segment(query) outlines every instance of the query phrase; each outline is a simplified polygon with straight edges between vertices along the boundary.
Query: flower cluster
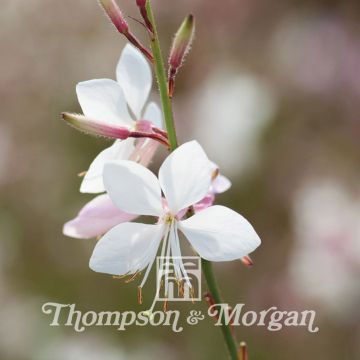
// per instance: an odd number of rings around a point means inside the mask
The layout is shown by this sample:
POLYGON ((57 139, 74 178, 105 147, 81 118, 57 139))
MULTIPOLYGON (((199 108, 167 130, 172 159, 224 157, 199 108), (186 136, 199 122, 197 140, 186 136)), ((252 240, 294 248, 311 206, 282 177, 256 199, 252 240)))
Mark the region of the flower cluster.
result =
MULTIPOLYGON (((199 256, 208 261, 226 261, 241 259, 247 264, 252 263, 248 255, 259 246, 260 240, 250 223, 238 213, 224 206, 214 205, 215 195, 229 189, 232 183, 220 173, 218 166, 209 160, 201 145, 193 139, 172 150, 161 166, 157 177, 147 168, 160 145, 170 148, 170 137, 164 128, 161 110, 154 102, 147 103, 152 86, 152 73, 148 60, 152 61, 152 54, 132 40, 122 51, 116 70, 116 81, 108 79, 98 79, 79 83, 75 89, 84 115, 63 113, 63 119, 79 130, 95 135, 116 139, 113 145, 101 152, 91 164, 82 181, 80 189, 82 193, 99 194, 80 211, 77 217, 64 225, 64 234, 76 238, 99 238, 90 260, 90 267, 93 271, 119 276, 134 276, 144 272, 139 288, 139 301, 142 301, 141 291, 149 275, 157 255, 172 259, 172 265, 180 286, 186 285, 191 289, 192 285, 181 258, 180 232, 199 256), (143 215, 153 217, 153 223, 147 224, 132 221, 143 215)), ((189 17, 182 25, 174 42, 170 62, 168 97, 173 97, 175 75, 187 52, 193 37, 193 17, 189 17)), ((121 14, 113 1, 103 1, 104 8, 118 29, 129 35, 128 25, 118 18, 121 14)), ((136 1, 150 33, 154 33, 143 1, 136 1)), ((167 296, 168 286, 165 276, 164 292, 167 296)))

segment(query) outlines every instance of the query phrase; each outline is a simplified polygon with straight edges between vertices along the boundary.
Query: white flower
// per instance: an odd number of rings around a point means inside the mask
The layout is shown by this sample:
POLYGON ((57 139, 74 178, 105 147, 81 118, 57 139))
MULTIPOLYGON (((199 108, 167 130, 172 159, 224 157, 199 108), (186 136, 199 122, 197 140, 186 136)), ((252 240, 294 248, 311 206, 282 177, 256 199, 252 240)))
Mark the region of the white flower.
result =
MULTIPOLYGON (((115 161, 106 164, 104 168, 104 181, 105 187, 114 204, 127 213, 139 215, 150 215, 159 219, 156 225, 133 223, 124 223, 116 226, 108 232, 104 236, 97 244, 90 260, 90 268, 94 271, 116 275, 133 274, 146 269, 140 288, 144 286, 162 240, 161 256, 172 256, 176 277, 185 282, 191 289, 191 284, 181 260, 181 256, 178 229, 184 234, 195 250, 201 257, 210 261, 228 261, 241 258, 256 249, 260 244, 260 239, 249 222, 239 214, 224 206, 212 206, 182 221, 178 214, 203 199, 209 191, 212 179, 213 167, 200 145, 195 140, 182 145, 167 157, 159 171, 159 179, 145 167, 130 161, 115 161), (163 192, 165 200, 161 197, 163 192)), ((165 283, 165 296, 168 289, 165 283)))
MULTIPOLYGON (((97 79, 79 83, 76 88, 78 99, 84 114, 87 118, 92 119, 109 126, 120 126, 133 131, 137 129, 138 120, 145 120, 149 121, 158 128, 162 127, 162 117, 160 109, 155 103, 151 102, 145 108, 145 104, 149 96, 152 85, 152 75, 150 66, 144 56, 134 47, 128 44, 123 50, 118 63, 116 71, 117 81, 109 79, 97 79)), ((109 161, 117 159, 129 159, 130 155, 135 151, 134 139, 129 139, 122 141, 118 140, 111 146, 100 153, 91 164, 81 185, 80 191, 84 193, 99 193, 105 191, 102 178, 104 164, 109 161)), ((133 159, 139 161, 141 159, 133 159)))

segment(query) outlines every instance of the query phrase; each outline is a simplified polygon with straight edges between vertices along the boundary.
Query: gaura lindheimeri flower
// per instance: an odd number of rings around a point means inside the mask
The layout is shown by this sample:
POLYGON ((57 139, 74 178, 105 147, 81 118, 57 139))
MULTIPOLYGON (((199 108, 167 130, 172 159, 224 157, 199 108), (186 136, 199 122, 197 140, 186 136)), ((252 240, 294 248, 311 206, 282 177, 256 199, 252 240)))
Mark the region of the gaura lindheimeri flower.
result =
MULTIPOLYGON (((88 239, 101 236, 115 226, 122 223, 134 220, 138 216, 129 214, 121 210, 113 203, 108 194, 103 194, 96 197, 84 206, 75 218, 64 224, 63 231, 64 235, 75 238, 84 239, 88 239)), ((230 188, 231 184, 230 180, 220 174, 217 164, 211 163, 212 177, 212 181, 207 195, 200 201, 193 206, 195 212, 201 211, 213 205, 215 199, 215 195, 226 191, 230 188)), ((178 214, 181 219, 186 213, 187 208, 178 214)), ((132 154, 131 158, 136 158, 137 153, 136 151, 132 154)), ((146 163, 148 159, 144 156, 143 159, 146 163)), ((150 144, 155 144, 151 140, 150 144)), ((147 150, 147 154, 152 153, 147 150)), ((142 161, 141 163, 145 166, 142 161)))
MULTIPOLYGON (((150 67, 144 56, 134 47, 128 44, 122 52, 116 70, 117 81, 109 79, 97 79, 79 83, 76 88, 78 99, 85 116, 73 114, 63 114, 64 119, 77 128, 92 133, 117 138, 113 133, 121 134, 131 131, 142 132, 151 132, 153 128, 162 128, 162 118, 161 111, 155 103, 151 102, 145 107, 152 85, 152 75, 150 67)), ((139 139, 136 148, 134 139, 130 138, 122 141, 116 140, 114 144, 100 153, 91 164, 82 182, 80 191, 84 193, 99 193, 105 191, 102 178, 103 167, 107 161, 119 159, 129 159, 132 154, 137 153, 133 160, 145 163, 149 162, 156 149, 157 145, 155 141, 147 139, 139 139), (145 162, 142 157, 146 158, 145 162)), ((119 135, 118 138, 127 138, 119 135)))
MULTIPOLYGON (((210 261, 227 261, 239 259, 256 249, 260 244, 260 239, 249 222, 235 211, 223 206, 211 206, 182 221, 178 215, 205 197, 211 185, 213 171, 209 160, 200 145, 195 140, 182 145, 167 157, 159 171, 159 179, 150 171, 142 165, 129 161, 115 161, 107 163, 104 168, 104 185, 111 199, 119 209, 130 214, 155 216, 158 220, 155 225, 127 222, 114 227, 98 242, 90 260, 90 268, 95 271, 119 276, 139 273, 145 269, 145 274, 139 287, 140 293, 148 277, 162 240, 161 256, 172 257, 175 275, 179 281, 184 281, 191 290, 191 283, 182 262, 178 230, 183 233, 197 253, 203 258, 210 261)), ((165 276, 165 297, 168 290, 165 276)))
MULTIPOLYGON (((133 220, 138 217, 122 211, 114 205, 108 194, 103 194, 96 197, 84 206, 75 218, 64 224, 63 231, 64 235, 75 238, 84 239, 88 239, 101 236, 116 225, 133 220)), ((212 175, 212 180, 208 194, 199 202, 194 205, 194 211, 198 212, 214 204, 216 194, 224 192, 230 188, 231 184, 227 178, 219 173, 218 165, 211 163, 212 175)), ((177 215, 181 218, 185 215, 186 209, 177 215)), ((136 158, 137 154, 136 151, 132 154, 131 158, 136 158)), ((149 159, 142 157, 145 162, 149 159)), ((149 154, 149 150, 145 153, 149 154)), ((149 141, 153 144, 155 142, 149 141)), ((142 161, 141 163, 145 166, 142 161)))

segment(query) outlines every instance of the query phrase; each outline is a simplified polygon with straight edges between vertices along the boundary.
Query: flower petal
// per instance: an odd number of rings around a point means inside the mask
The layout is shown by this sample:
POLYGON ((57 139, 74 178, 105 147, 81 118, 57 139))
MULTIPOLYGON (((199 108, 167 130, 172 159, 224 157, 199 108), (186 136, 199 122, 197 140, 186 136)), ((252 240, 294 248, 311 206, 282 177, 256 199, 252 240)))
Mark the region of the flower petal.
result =
POLYGON ((109 79, 97 79, 83 82, 77 84, 76 89, 78 99, 84 114, 86 117, 109 124, 127 126, 131 126, 133 122, 128 111, 126 101, 122 89, 116 81, 109 79))
POLYGON ((163 125, 162 114, 161 110, 158 105, 154 102, 150 102, 147 106, 144 114, 143 119, 146 120, 150 121, 154 126, 160 129, 163 129, 163 125))
POLYGON ((220 174, 213 180, 211 187, 211 191, 215 194, 219 194, 227 191, 231 186, 231 181, 226 177, 220 174))
POLYGON ((211 175, 212 171, 210 162, 201 146, 195 140, 182 145, 169 155, 162 165, 159 172, 159 178, 162 189, 168 202, 168 205, 173 214, 177 214, 181 210, 203 199, 206 195, 209 189, 211 182, 211 175))
POLYGON ((107 233, 104 236, 96 245, 90 260, 89 266, 94 271, 108 274, 117 275, 133 274, 140 270, 144 269, 156 255, 156 251, 163 235, 163 225, 153 225, 134 223, 126 223, 116 226, 107 233))
POLYGON ((215 196, 214 194, 210 192, 201 201, 197 203, 193 206, 195 213, 202 211, 207 208, 213 205, 215 200, 215 196))
POLYGON ((156 141, 151 139, 138 139, 135 149, 131 156, 130 160, 137 162, 146 167, 150 164, 160 144, 156 141))
POLYGON ((260 245, 261 241, 251 224, 242 216, 229 208, 221 206, 212 206, 198 213, 186 220, 179 222, 179 227, 194 248, 199 254, 203 258, 210 261, 228 261, 242 258, 252 252, 260 245))
POLYGON ((84 206, 80 211, 76 218, 66 223, 63 228, 64 235, 75 238, 88 239, 99 236, 104 234, 113 227, 119 224, 130 221, 136 218, 136 216, 128 214, 118 209, 113 203, 107 193, 96 197, 84 206))
POLYGON ((115 161, 107 163, 104 167, 104 184, 106 189, 114 203, 122 210, 128 213, 142 215, 162 216, 163 211, 162 204, 161 191, 159 183, 157 179, 153 173, 143 166, 131 161, 115 161))
POLYGON ((141 118, 142 110, 151 90, 152 82, 152 75, 150 67, 144 56, 132 45, 129 44, 125 46, 120 57, 116 70, 117 80, 123 90, 125 97, 130 108, 138 120, 141 118))
POLYGON ((113 145, 99 153, 98 155, 91 164, 83 180, 80 188, 80 192, 85 193, 97 193, 104 192, 105 188, 103 182, 103 169, 105 164, 110 161, 117 160, 128 160, 135 149, 134 143, 134 139, 128 139, 124 141, 115 141, 113 145))

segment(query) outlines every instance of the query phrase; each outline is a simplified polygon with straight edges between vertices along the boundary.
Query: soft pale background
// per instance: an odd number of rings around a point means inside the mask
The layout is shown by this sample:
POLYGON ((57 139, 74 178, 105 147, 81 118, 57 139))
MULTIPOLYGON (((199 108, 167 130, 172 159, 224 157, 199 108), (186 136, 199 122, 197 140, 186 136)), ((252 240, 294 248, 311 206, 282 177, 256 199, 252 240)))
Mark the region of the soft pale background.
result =
MULTIPOLYGON (((247 269, 237 262, 215 265, 224 297, 229 303, 245 302, 248 308, 260 310, 275 305, 284 309, 317 309, 319 334, 309 334, 303 329, 286 329, 276 333, 257 327, 236 329, 240 340, 248 341, 252 360, 261 359, 359 359, 360 251, 360 119, 360 48, 359 7, 356 1, 283 1, 240 0, 209 1, 203 0, 174 2, 154 1, 165 50, 182 18, 191 11, 197 17, 197 35, 193 50, 179 76, 176 91, 176 116, 181 141, 197 137, 208 153, 233 180, 233 188, 218 200, 244 214, 255 226, 264 242, 254 255, 255 267, 247 269)), ((85 136, 66 126, 59 118, 60 111, 79 111, 75 93, 75 84, 80 81, 100 77, 114 77, 114 69, 124 42, 109 23, 95 1, 2 0, 1 4, 0 113, 0 358, 5 360, 140 359, 225 359, 221 335, 210 319, 193 328, 187 327, 182 334, 174 334, 165 328, 132 328, 124 334, 107 328, 91 329, 80 335, 67 328, 49 328, 47 317, 40 312, 43 302, 75 303, 83 310, 142 309, 136 304, 136 284, 127 285, 90 271, 87 265, 95 241, 72 240, 61 235, 61 227, 90 197, 77 193, 80 181, 75 174, 85 169, 96 153, 108 145, 105 141, 85 136)), ((134 1, 124 0, 122 5, 129 15, 138 16, 134 1)), ((180 308, 186 312, 194 306, 187 304, 180 308)), ((142 28, 133 22, 134 30, 142 33, 142 28)), ((205 304, 198 304, 195 308, 206 311, 205 304)), ((153 295, 150 286, 145 295, 153 295)))

